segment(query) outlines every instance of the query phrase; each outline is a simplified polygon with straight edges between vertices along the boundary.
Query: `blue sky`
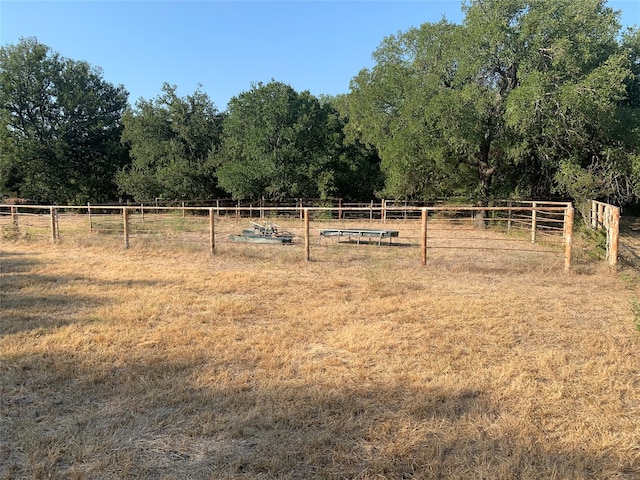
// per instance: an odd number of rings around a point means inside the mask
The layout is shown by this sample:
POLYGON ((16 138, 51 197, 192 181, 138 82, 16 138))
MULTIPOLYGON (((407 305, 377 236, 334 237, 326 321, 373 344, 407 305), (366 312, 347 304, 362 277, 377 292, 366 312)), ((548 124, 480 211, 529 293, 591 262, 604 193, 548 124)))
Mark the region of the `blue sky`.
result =
MULTIPOLYGON (((130 102, 134 103, 138 98, 152 99, 159 95, 164 81, 178 86, 178 95, 185 96, 194 92, 199 83, 220 111, 225 110, 229 99, 251 88, 252 83, 274 79, 289 84, 298 91, 308 90, 315 95, 348 93, 349 82, 361 69, 373 66, 371 54, 385 37, 426 22, 439 21, 444 15, 449 21, 460 22, 462 18, 459 0, 367 1, 302 1, 212 1, 60 1, 0 0, 0 44, 16 44, 21 37, 36 36, 39 41, 67 58, 86 61, 103 70, 103 79, 117 85, 123 84, 130 93, 130 102)), ((640 25, 640 2, 633 0, 609 1, 609 6, 622 11, 622 23, 628 25, 640 25)))

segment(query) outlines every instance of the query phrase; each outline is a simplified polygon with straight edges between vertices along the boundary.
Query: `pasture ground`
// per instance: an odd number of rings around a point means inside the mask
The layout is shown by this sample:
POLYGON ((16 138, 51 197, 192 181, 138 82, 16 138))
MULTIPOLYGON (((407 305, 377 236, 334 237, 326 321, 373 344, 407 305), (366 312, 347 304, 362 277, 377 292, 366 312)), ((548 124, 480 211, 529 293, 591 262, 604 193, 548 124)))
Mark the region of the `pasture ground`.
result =
POLYGON ((0 478, 10 479, 480 479, 640 479, 640 333, 635 327, 640 286, 634 223, 626 223, 623 265, 614 272, 576 246, 573 270, 564 275, 562 254, 432 250, 425 268, 415 247, 331 244, 313 246, 311 263, 304 262, 299 247, 220 244, 215 256, 181 239, 174 240, 170 249, 157 239, 132 239, 132 248, 123 250, 119 241, 95 237, 64 240, 54 246, 42 241, 0 241, 0 363, 2 396, 0 402, 0 478))

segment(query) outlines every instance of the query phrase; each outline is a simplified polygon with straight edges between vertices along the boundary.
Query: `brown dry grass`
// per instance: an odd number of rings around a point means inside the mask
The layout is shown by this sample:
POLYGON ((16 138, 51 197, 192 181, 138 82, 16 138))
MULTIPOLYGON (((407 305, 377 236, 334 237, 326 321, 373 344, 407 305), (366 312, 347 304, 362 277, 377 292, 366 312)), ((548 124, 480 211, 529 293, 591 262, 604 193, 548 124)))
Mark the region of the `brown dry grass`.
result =
POLYGON ((561 255, 432 251, 427 268, 421 268, 416 248, 313 244, 312 263, 303 262, 300 247, 240 246, 221 242, 218 255, 208 256, 205 247, 159 248, 158 242, 134 240, 130 250, 92 238, 59 243, 0 241, 1 282, 0 365, 2 372, 0 478, 109 479, 321 478, 640 479, 640 334, 634 329, 631 302, 638 297, 640 274, 630 267, 616 273, 592 263, 577 249, 575 270, 563 275, 561 255))

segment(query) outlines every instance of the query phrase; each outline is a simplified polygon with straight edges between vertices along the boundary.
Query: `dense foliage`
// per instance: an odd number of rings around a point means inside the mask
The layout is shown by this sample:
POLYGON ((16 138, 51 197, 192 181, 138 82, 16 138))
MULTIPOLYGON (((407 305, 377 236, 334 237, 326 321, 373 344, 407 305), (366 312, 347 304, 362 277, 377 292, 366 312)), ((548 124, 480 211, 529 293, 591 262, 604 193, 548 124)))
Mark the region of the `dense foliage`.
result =
POLYGON ((156 198, 194 200, 228 196, 249 200, 299 197, 369 199, 373 196, 421 200, 457 196, 482 205, 497 197, 547 198, 554 195, 573 198, 579 205, 591 198, 623 204, 640 200, 640 29, 621 30, 617 14, 601 0, 470 0, 463 3, 464 21, 456 25, 444 19, 386 37, 374 53, 375 66, 360 71, 352 80, 349 92, 336 98, 316 98, 307 91, 299 92, 281 82, 258 83, 232 99, 222 114, 200 89, 185 97, 176 95, 176 87, 165 84, 159 97, 127 106, 127 91, 103 81, 100 70, 82 62, 66 59, 31 38, 0 49, 0 194, 50 203, 100 202, 121 197, 145 202, 156 198))
POLYGON ((640 197, 639 133, 640 119, 638 107, 639 69, 638 30, 621 37, 617 14, 598 0, 571 1, 567 0, 475 0, 464 5, 465 21, 459 26, 444 20, 386 38, 375 53, 376 66, 361 71, 353 80, 344 111, 349 114, 351 133, 379 150, 386 179, 386 192, 389 196, 426 198, 464 194, 484 205, 491 196, 523 195, 529 197, 545 197, 555 193, 568 194, 579 202, 589 198, 605 198, 621 203, 640 197))
POLYGON ((158 199, 205 199, 216 195, 216 172, 208 158, 209 151, 218 144, 223 117, 217 110, 207 95, 199 91, 184 98, 177 97, 176 87, 165 84, 161 95, 154 100, 147 101, 141 98, 136 104, 136 108, 127 110, 123 118, 124 131, 121 139, 129 146, 132 164, 118 173, 117 182, 122 193, 132 196, 137 201, 148 201, 158 199))
POLYGON ((217 172, 220 186, 236 198, 243 199, 264 197, 275 200, 300 197, 325 198, 338 195, 348 197, 359 195, 371 196, 374 188, 381 184, 377 168, 378 156, 356 143, 344 145, 343 125, 330 101, 321 102, 308 92, 298 93, 289 86, 279 82, 273 82, 254 85, 251 90, 231 99, 224 125, 221 148, 211 154, 218 166, 217 172))
POLYGON ((0 129, 0 191, 1 195, 28 198, 38 202, 81 203, 88 201, 104 201, 112 198, 115 190, 114 174, 127 160, 127 154, 120 141, 122 131, 121 118, 127 104, 127 93, 123 86, 115 87, 101 79, 101 71, 86 63, 63 58, 35 40, 31 38, 0 49, 0 118, 2 125, 0 129))

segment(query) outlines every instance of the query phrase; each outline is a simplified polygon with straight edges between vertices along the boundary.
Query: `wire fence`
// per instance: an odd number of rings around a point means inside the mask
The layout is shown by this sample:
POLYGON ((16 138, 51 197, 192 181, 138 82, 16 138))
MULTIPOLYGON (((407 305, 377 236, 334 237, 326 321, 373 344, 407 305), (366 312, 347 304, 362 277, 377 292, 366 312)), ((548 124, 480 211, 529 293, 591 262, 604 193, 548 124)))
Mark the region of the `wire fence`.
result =
POLYGON ((264 205, 260 206, 218 203, 211 206, 111 205, 66 206, 0 205, 0 234, 4 240, 112 243, 128 248, 137 244, 153 244, 166 249, 182 247, 205 248, 212 251, 253 248, 250 244, 270 243, 242 234, 248 229, 272 225, 290 236, 290 245, 301 250, 304 258, 318 260, 327 255, 328 249, 352 245, 367 245, 403 247, 424 265, 445 251, 464 251, 471 255, 528 253, 549 254, 564 261, 565 270, 570 268, 573 224, 573 208, 570 203, 552 202, 503 202, 500 206, 483 207, 461 206, 421 206, 383 202, 369 204, 305 207, 303 203, 284 205, 264 205))

